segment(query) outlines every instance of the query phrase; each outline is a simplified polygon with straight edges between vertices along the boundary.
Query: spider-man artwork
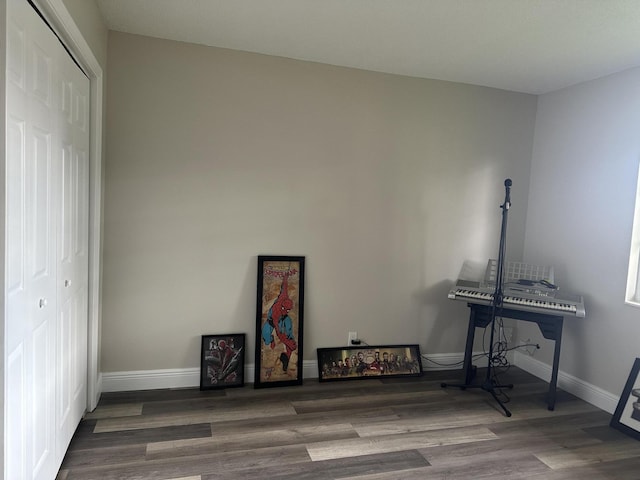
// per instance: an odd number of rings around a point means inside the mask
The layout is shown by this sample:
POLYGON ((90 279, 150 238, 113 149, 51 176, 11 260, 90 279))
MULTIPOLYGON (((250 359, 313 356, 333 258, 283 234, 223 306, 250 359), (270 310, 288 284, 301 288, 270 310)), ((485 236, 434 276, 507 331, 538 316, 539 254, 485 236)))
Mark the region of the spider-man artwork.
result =
POLYGON ((202 360, 200 385, 201 389, 222 388, 236 386, 242 386, 244 383, 244 368, 245 334, 231 334, 227 335, 206 335, 202 337, 202 360))
POLYGON ((303 262, 297 257, 293 260, 264 260, 259 266, 262 270, 261 283, 258 287, 262 289, 260 303, 259 347, 256 353, 256 384, 266 383, 291 382, 301 383, 302 377, 300 366, 301 307, 302 275, 304 268, 303 262))

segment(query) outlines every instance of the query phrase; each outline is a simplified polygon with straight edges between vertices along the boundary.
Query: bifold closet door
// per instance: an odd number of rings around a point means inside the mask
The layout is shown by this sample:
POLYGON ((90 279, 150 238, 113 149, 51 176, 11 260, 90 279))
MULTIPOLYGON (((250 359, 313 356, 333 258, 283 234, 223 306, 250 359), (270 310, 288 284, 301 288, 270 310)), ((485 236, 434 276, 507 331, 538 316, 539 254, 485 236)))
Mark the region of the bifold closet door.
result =
POLYGON ((88 139, 87 115, 89 83, 85 77, 82 86, 76 85, 77 75, 63 73, 68 67, 67 52, 26 0, 7 0, 7 104, 6 187, 7 191, 5 355, 5 479, 54 479, 68 443, 86 403, 86 326, 87 318, 86 229, 87 195, 86 187, 88 139), (67 275, 66 263, 86 264, 73 267, 67 294, 62 276, 67 275), (76 139, 82 122, 87 132, 85 143, 76 139), (82 396, 78 404, 72 403, 82 396))
POLYGON ((57 86, 61 92, 60 106, 58 110, 56 134, 59 138, 60 170, 60 194, 57 245, 57 272, 58 308, 57 337, 56 428, 56 457, 62 460, 74 432, 86 409, 87 387, 88 264, 89 167, 89 81, 68 55, 60 55, 57 86))

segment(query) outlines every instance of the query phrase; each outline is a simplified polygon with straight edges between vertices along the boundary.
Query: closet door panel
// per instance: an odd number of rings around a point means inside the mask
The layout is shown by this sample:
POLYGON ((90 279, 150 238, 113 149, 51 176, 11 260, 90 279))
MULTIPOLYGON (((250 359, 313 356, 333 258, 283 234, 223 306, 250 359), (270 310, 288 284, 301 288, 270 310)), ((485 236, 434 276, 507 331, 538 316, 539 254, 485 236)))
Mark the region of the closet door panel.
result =
POLYGON ((7 111, 6 178, 7 200, 6 289, 5 356, 6 374, 5 407, 5 454, 4 477, 12 479, 54 479, 59 465, 56 455, 56 385, 57 377, 56 356, 58 311, 57 288, 57 243, 58 229, 60 150, 57 116, 60 108, 60 95, 56 79, 61 46, 26 0, 9 0, 7 4, 7 111))
POLYGON ((26 471, 27 461, 26 453, 27 439, 27 417, 28 413, 27 406, 26 369, 23 343, 19 343, 7 356, 6 367, 7 380, 5 406, 7 413, 5 417, 6 425, 6 436, 9 440, 6 445, 5 466, 5 478, 28 478, 26 471))
POLYGON ((75 430, 86 409, 88 293, 88 192, 89 172, 88 168, 89 134, 88 122, 89 114, 89 81, 68 56, 61 58, 59 88, 61 100, 58 116, 58 134, 61 140, 60 213, 58 244, 58 302, 60 307, 57 351, 60 359, 58 388, 57 415, 58 435, 56 439, 57 456, 62 459, 75 430))
POLYGON ((24 320, 6 323, 6 350, 8 357, 18 348, 22 346, 26 333, 27 300, 26 295, 25 281, 26 215, 25 211, 26 193, 25 174, 26 170, 25 159, 25 121, 11 114, 7 122, 7 150, 6 161, 7 183, 6 188, 8 204, 12 205, 12 209, 7 209, 7 230, 6 234, 7 246, 6 301, 7 317, 24 320))
POLYGON ((55 108, 52 96, 53 57, 46 53, 46 39, 33 35, 27 45, 27 91, 26 154, 26 200, 25 204, 26 234, 25 262, 27 293, 26 330, 24 339, 26 358, 28 426, 27 432, 27 474, 34 479, 49 479, 56 468, 54 434, 55 407, 53 403, 55 383, 55 367, 56 277, 56 208, 55 181, 56 161, 54 145, 55 131, 55 108))
POLYGON ((61 151, 61 189, 60 228, 58 256, 60 278, 66 283, 61 293, 64 297, 69 291, 69 284, 71 280, 73 266, 72 257, 72 243, 73 193, 73 150, 70 139, 63 139, 61 151))
POLYGON ((27 478, 27 419, 28 413, 27 398, 25 344, 27 327, 27 295, 25 282, 26 216, 25 210, 26 200, 26 185, 25 181, 26 163, 26 69, 26 26, 17 20, 7 24, 7 115, 6 186, 7 204, 12 208, 7 208, 6 257, 6 315, 8 320, 5 325, 5 361, 6 375, 5 398, 5 439, 5 478, 27 478))
POLYGON ((73 302, 69 300, 63 303, 59 309, 57 327, 57 334, 58 342, 56 348, 56 353, 57 357, 56 364, 56 376, 58 380, 56 387, 56 457, 64 456, 67 445, 61 438, 67 438, 69 434, 73 435, 73 429, 76 427, 71 425, 72 395, 72 386, 71 379, 73 350, 72 349, 72 339, 71 335, 74 312, 74 307, 73 302))
POLYGON ((52 380, 55 376, 55 368, 52 362, 52 344, 51 339, 55 333, 52 329, 53 322, 44 321, 35 328, 32 335, 29 375, 30 383, 30 416, 28 426, 28 444, 31 448, 28 468, 32 471, 31 478, 38 479, 46 479, 51 478, 51 474, 56 468, 55 462, 54 427, 53 422, 55 413, 52 407, 51 397, 45 394, 47 390, 51 388, 52 380))

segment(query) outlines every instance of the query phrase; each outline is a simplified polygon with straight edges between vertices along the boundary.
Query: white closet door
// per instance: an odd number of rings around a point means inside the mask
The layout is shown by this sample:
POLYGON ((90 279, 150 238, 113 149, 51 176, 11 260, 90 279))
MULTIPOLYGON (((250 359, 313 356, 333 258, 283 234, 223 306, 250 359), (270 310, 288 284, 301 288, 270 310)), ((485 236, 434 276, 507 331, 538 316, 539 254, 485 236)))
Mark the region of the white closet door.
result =
POLYGON ((53 392, 55 385, 55 324, 56 320, 55 201, 53 187, 55 183, 54 150, 55 108, 53 81, 54 56, 48 51, 53 40, 34 26, 25 1, 9 0, 7 104, 9 137, 7 156, 8 225, 7 242, 8 265, 6 344, 7 365, 6 406, 7 431, 6 440, 7 478, 50 479, 55 472, 54 415, 53 392))
POLYGON ((88 294, 88 248, 89 116, 89 81, 66 54, 61 60, 61 75, 57 86, 62 91, 57 130, 60 137, 61 175, 61 200, 58 242, 58 300, 59 308, 57 344, 58 362, 56 416, 58 434, 56 444, 57 457, 62 458, 77 426, 86 409, 87 387, 87 334, 88 312, 87 298, 88 294))
MULTIPOLYGON (((5 364, 6 368, 5 401, 5 479, 54 479, 70 437, 84 410, 86 379, 86 352, 87 286, 86 265, 72 268, 77 272, 71 284, 76 288, 67 295, 61 294, 60 275, 66 273, 60 264, 60 250, 67 239, 62 235, 61 221, 75 239, 71 247, 72 257, 86 257, 86 214, 88 201, 86 184, 88 140, 75 147, 77 126, 71 126, 71 136, 61 133, 65 108, 62 70, 67 54, 57 39, 25 0, 7 0, 7 132, 6 171, 7 175, 6 288, 5 364), (62 201, 63 166, 66 162, 71 170, 64 182, 70 190, 71 205, 62 201), (66 218, 61 209, 72 216, 79 212, 79 219, 66 218)), ((88 133, 85 107, 72 111, 88 99, 88 83, 76 87, 73 80, 70 87, 72 124, 83 124, 88 133)))

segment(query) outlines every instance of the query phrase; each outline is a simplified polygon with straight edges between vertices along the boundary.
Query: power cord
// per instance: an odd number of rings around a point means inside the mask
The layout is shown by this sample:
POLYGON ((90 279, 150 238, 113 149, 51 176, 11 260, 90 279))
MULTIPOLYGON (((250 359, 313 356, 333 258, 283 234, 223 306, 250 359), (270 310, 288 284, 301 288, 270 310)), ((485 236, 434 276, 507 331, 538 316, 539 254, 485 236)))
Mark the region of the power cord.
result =
MULTIPOLYGON (((499 334, 499 339, 494 345, 494 354, 492 360, 492 367, 503 369, 498 373, 494 370, 493 380, 498 384, 497 375, 506 373, 511 367, 507 357, 507 353, 520 348, 533 347, 540 349, 540 344, 528 343, 510 347, 504 334, 504 330, 501 317, 498 322, 499 334)), ((464 364, 464 359, 453 363, 443 363, 432 359, 425 354, 421 354, 421 358, 435 365, 443 367, 456 367, 464 364)), ((483 357, 488 358, 488 352, 486 346, 486 328, 483 339, 483 348, 484 352, 472 355, 472 360, 476 360, 483 357)), ((362 339, 351 339, 351 345, 358 346, 362 345, 367 346, 371 346, 362 339)), ((527 351, 531 356, 532 352, 527 351)))

